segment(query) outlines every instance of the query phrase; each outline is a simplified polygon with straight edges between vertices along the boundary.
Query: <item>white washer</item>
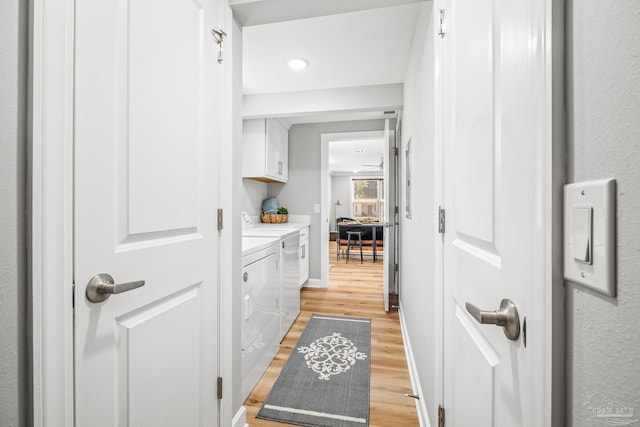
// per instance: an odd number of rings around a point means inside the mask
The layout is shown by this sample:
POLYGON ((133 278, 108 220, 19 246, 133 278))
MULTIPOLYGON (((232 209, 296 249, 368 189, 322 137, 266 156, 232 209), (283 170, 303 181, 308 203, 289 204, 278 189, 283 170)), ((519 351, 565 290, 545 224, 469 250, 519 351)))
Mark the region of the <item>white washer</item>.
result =
POLYGON ((243 255, 242 260, 242 327, 241 346, 242 400, 245 400, 257 383, 279 350, 280 320, 278 308, 280 273, 279 269, 280 247, 280 239, 272 237, 265 238, 243 237, 242 242, 243 255))
POLYGON ((279 310, 280 318, 280 331, 279 340, 282 341, 288 331, 300 313, 300 235, 300 230, 296 228, 287 228, 285 226, 274 228, 255 228, 248 214, 244 211, 242 215, 243 237, 274 237, 280 239, 280 258, 281 262, 279 310))

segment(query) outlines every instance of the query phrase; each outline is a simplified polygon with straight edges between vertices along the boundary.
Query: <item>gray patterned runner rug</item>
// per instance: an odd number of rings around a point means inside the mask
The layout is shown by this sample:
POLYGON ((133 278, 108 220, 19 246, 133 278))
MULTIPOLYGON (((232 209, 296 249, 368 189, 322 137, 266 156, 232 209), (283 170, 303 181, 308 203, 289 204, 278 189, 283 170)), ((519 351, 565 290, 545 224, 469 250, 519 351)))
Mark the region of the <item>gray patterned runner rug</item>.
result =
POLYGON ((256 417, 259 418, 302 426, 323 427, 365 427, 369 425, 370 360, 371 342, 371 319, 329 316, 314 314, 309 322, 260 411, 256 417))

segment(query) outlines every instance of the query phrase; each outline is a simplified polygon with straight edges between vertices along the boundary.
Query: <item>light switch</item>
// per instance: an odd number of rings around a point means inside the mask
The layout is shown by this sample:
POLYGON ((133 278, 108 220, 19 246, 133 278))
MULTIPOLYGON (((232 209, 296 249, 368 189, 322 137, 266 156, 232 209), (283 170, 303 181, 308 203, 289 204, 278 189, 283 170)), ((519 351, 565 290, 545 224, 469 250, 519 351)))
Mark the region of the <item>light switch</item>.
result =
POLYGON ((615 227, 616 209, 616 182, 614 178, 594 181, 565 185, 564 228, 564 277, 569 281, 580 284, 607 295, 615 296, 616 292, 616 231, 615 227))
POLYGON ((592 264, 591 248, 592 246, 592 207, 575 207, 572 209, 571 240, 571 255, 576 261, 588 264, 592 264))

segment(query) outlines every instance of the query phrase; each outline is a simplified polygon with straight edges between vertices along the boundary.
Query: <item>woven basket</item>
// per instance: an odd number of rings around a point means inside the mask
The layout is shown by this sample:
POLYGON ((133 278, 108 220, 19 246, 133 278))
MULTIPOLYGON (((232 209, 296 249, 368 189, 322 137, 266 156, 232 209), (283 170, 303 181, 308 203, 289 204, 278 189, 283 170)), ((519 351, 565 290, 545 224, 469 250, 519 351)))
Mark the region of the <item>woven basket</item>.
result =
POLYGON ((288 215, 286 214, 267 214, 263 213, 261 216, 261 221, 264 223, 286 223, 288 220, 288 215))

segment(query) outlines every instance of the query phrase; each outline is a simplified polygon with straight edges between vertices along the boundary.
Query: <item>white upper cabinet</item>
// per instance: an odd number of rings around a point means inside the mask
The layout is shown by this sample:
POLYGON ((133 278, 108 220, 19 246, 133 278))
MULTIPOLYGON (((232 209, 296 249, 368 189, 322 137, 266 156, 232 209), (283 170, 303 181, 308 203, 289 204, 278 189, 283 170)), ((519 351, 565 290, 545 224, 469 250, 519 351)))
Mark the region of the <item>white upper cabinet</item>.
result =
POLYGON ((287 182, 288 178, 288 131, 281 123, 274 119, 252 119, 243 121, 243 178, 249 178, 265 182, 287 182))

